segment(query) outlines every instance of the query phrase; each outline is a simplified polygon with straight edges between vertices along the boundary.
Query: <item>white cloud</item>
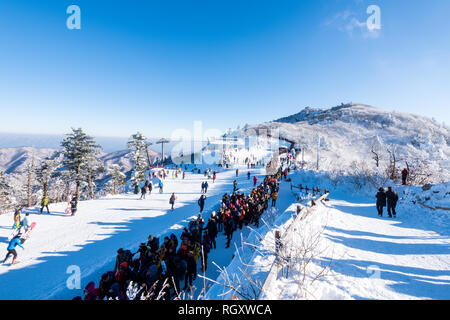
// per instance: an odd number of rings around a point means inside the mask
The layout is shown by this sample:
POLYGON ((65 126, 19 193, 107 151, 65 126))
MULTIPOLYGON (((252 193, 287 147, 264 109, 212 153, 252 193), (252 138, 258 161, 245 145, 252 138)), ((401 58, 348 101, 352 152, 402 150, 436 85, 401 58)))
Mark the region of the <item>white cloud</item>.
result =
POLYGON ((336 28, 340 31, 347 33, 351 37, 360 36, 364 38, 372 38, 374 39, 379 37, 381 33, 380 30, 375 29, 373 30, 369 30, 366 20, 360 21, 357 16, 356 13, 349 10, 347 10, 340 12, 336 13, 333 17, 325 21, 324 25, 336 28))

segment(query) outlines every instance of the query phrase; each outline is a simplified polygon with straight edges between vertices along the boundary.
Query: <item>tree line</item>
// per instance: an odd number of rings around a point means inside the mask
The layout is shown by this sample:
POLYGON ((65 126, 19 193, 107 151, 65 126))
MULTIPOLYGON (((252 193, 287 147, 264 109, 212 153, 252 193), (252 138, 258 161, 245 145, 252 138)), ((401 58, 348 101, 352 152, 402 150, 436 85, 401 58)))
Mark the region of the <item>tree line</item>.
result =
MULTIPOLYGON (((19 207, 30 207, 39 203, 43 197, 49 197, 52 202, 59 202, 66 201, 69 195, 76 196, 78 200, 85 200, 94 199, 100 191, 105 194, 116 194, 126 183, 126 171, 120 164, 113 164, 106 167, 101 158, 102 148, 93 137, 87 134, 80 128, 72 128, 61 142, 61 150, 38 162, 33 156, 26 168, 25 181, 12 181, 4 172, 0 171, 0 214, 19 207), (107 180, 101 191, 97 184, 100 177, 107 180)), ((145 181, 147 171, 152 163, 149 154, 147 138, 139 132, 130 136, 127 146, 130 151, 133 168, 131 174, 131 182, 133 186, 145 181)))

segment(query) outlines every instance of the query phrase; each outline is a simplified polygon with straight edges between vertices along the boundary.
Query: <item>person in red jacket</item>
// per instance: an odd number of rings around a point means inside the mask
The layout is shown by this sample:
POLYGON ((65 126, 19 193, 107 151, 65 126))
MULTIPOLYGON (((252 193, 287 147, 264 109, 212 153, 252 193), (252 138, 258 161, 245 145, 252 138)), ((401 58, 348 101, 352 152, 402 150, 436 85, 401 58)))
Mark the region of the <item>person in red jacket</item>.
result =
POLYGON ((88 284, 85 288, 84 292, 85 296, 84 295, 84 300, 97 300, 97 298, 100 292, 100 289, 96 288, 95 287, 95 283, 91 281, 88 284))
POLYGON ((253 178, 254 185, 255 187, 257 182, 257 178, 255 175, 253 178))
POLYGON ((402 175, 402 185, 406 185, 406 182, 408 174, 408 170, 405 168, 404 168, 401 173, 402 175))

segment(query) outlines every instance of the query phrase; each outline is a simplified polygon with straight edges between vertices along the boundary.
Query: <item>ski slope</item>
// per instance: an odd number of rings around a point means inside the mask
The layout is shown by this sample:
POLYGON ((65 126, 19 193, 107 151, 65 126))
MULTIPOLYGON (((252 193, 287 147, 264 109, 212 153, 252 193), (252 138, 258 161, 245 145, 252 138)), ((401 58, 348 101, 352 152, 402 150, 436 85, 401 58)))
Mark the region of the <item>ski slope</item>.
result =
MULTIPOLYGON (((183 228, 192 217, 196 217, 199 212, 197 201, 201 194, 201 182, 206 180, 203 174, 187 173, 185 179, 172 179, 170 174, 164 181, 164 193, 158 194, 158 188, 154 188, 151 195, 147 194, 147 199, 140 201, 140 195, 124 194, 79 202, 77 214, 72 217, 65 214, 66 203, 50 204, 51 214, 39 214, 39 208, 30 211, 30 221, 36 221, 37 225, 30 239, 24 244, 25 250, 17 248, 19 263, 10 267, 9 263, 0 266, 0 299, 70 299, 77 295, 83 295, 84 286, 90 281, 94 281, 97 285, 102 273, 114 269, 115 254, 118 248, 130 249, 136 253, 139 243, 147 241, 147 237, 152 234, 161 238, 172 233, 179 237, 183 228), (79 266, 81 271, 81 290, 69 290, 65 284, 71 274, 66 273, 68 267, 73 265, 79 266), (173 191, 177 197, 174 211, 170 211, 169 198, 173 191)), ((215 184, 210 179, 206 203, 203 214, 207 219, 211 210, 216 207, 225 192, 232 192, 232 183, 235 178, 235 168, 217 174, 215 184)), ((6 253, 7 239, 11 233, 12 215, 0 215, 0 251, 2 255, 6 253)), ((247 180, 247 168, 242 166, 238 181, 238 187, 242 190, 249 190, 253 184, 251 180, 247 180)), ((232 250, 228 249, 229 254, 214 252, 211 257, 216 256, 218 263, 226 265, 231 260, 232 250)), ((261 179, 264 169, 251 169, 251 173, 261 179)), ((219 244, 224 252, 223 234, 219 234, 219 244)), ((214 266, 207 274, 215 276, 214 266)))

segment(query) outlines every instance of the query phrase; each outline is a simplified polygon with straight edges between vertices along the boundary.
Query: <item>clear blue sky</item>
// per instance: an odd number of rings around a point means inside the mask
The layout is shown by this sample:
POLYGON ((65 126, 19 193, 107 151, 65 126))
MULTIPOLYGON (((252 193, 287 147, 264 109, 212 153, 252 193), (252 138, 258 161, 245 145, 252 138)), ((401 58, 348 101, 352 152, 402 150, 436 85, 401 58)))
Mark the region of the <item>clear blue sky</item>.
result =
POLYGON ((62 0, 47 1, 2 0, 0 4, 0 132, 67 133, 71 126, 84 128, 88 133, 99 136, 128 136, 139 130, 149 136, 169 135, 177 128, 192 129, 194 120, 202 120, 205 128, 224 129, 247 123, 253 124, 271 120, 298 112, 306 106, 329 107, 349 101, 366 103, 388 109, 425 115, 450 124, 450 18, 450 0, 375 0, 371 1, 355 0, 268 1, 262 0, 199 0, 122 1, 62 0), (366 10, 371 3, 381 7, 382 31, 370 32, 361 24, 369 18, 366 10), (76 3, 81 9, 81 30, 66 29, 67 7, 76 3))

